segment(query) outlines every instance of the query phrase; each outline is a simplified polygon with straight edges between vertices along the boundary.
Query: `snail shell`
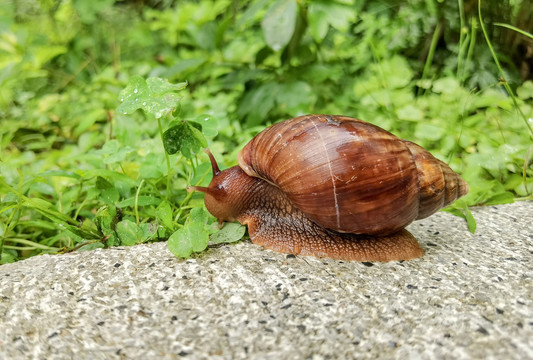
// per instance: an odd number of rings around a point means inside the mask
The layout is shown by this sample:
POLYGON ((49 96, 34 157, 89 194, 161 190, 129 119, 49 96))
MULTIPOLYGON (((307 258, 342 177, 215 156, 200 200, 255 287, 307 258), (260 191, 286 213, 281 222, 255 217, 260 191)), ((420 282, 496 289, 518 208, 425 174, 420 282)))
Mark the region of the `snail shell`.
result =
POLYGON ((384 235, 396 232, 415 220, 425 218, 468 192, 468 184, 447 165, 416 144, 403 140, 376 126, 363 121, 343 116, 321 115, 306 115, 278 123, 266 129, 255 137, 243 148, 238 157, 239 165, 249 176, 258 177, 281 189, 295 206, 314 222, 326 228, 340 232, 359 234, 384 235))

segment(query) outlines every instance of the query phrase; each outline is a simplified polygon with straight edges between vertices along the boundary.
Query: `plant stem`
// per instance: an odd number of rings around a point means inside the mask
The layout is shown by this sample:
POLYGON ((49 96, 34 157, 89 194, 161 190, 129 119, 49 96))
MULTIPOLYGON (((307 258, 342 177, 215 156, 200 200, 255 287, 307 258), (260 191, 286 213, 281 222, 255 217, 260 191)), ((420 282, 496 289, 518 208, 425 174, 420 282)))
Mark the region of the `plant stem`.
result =
MULTIPOLYGON (((9 238, 5 241, 27 245, 32 248, 26 249, 23 250, 27 250, 40 249, 49 250, 58 250, 59 248, 47 246, 42 244, 31 241, 26 239, 16 238, 9 238)), ((21 249, 14 246, 7 247, 9 246, 5 244, 5 248, 8 248, 21 249)))
MULTIPOLYGON (((435 27, 434 34, 433 32, 432 40, 426 61, 424 67, 422 75, 421 80, 425 79, 432 63, 436 48, 441 29, 441 24, 442 23, 438 22, 435 27)), ((418 96, 422 95, 423 91, 421 87, 419 87, 417 93, 418 96)))
MULTIPOLYGON (((184 199, 180 205, 177 213, 174 219, 174 223, 179 225, 178 222, 180 217, 183 210, 189 208, 185 206, 193 195, 193 192, 189 192, 184 199)), ((202 176, 199 181, 199 183, 203 183, 202 182, 205 178, 209 172, 209 170, 207 170, 202 176)))
POLYGON ((136 222, 138 226, 140 222, 139 220, 138 205, 138 199, 141 188, 144 183, 144 179, 142 179, 140 183, 136 192, 135 201, 135 206, 134 204, 135 210, 136 222))
POLYGON ((516 98, 505 77, 505 74, 501 66, 497 56, 494 50, 490 41, 484 25, 481 11, 481 7, 482 1, 478 0, 478 14, 481 27, 482 31, 493 58, 499 71, 501 79, 500 81, 503 85, 511 98, 515 108, 522 118, 529 132, 531 139, 533 139, 533 130, 526 117, 518 105, 516 98))
POLYGON ((458 0, 459 13, 460 17, 460 27, 459 50, 457 62, 457 71, 456 76, 461 80, 460 74, 462 73, 463 66, 464 44, 465 38, 467 34, 465 27, 465 22, 464 7, 463 0, 458 0))
POLYGON ((396 112, 394 106, 389 88, 388 82, 386 77, 385 77, 382 65, 382 62, 377 50, 372 39, 369 42, 374 58, 376 59, 379 76, 381 84, 387 95, 387 102, 385 108, 387 111, 391 111, 396 117, 396 112))
POLYGON ((529 162, 530 157, 533 149, 533 146, 532 146, 527 150, 525 159, 524 160, 523 169, 522 175, 523 173, 523 181, 525 190, 528 195, 530 196, 533 194, 530 194, 527 184, 526 178, 527 176, 527 165, 529 162))
POLYGON ((476 41, 477 35, 477 22, 475 18, 472 18, 471 31, 468 51, 467 54, 462 73, 460 79, 463 83, 466 77, 466 72, 469 67, 472 57, 476 41))
POLYGON ((517 32, 523 35, 532 39, 533 39, 533 34, 530 33, 518 28, 508 24, 502 23, 495 23, 492 25, 499 26, 500 26, 517 32))
POLYGON ((84 199, 83 200, 81 204, 80 204, 76 210, 75 214, 74 214, 73 218, 76 219, 78 218, 79 213, 87 201, 87 198, 86 198, 84 199))
MULTIPOLYGON (((8 235, 18 222, 18 218, 15 222, 13 220, 16 214, 20 218, 20 210, 22 206, 21 196, 22 195, 6 183, 2 177, 0 177, 0 184, 7 188, 19 196, 17 203, 9 216, 4 228, 2 229, 3 231, 2 237, 0 239, 0 262, 1 260, 5 242, 8 235)), ((19 169, 19 174, 20 176, 18 188, 21 189, 23 182, 23 174, 19 169)), ((5 209, 1 210, 4 211, 5 209)))
POLYGON ((159 131, 162 144, 163 144, 163 148, 165 155, 167 166, 167 190, 165 194, 165 200, 168 200, 171 187, 171 171, 170 158, 168 154, 164 148, 163 131, 161 122, 160 118, 157 119, 158 123, 159 131))

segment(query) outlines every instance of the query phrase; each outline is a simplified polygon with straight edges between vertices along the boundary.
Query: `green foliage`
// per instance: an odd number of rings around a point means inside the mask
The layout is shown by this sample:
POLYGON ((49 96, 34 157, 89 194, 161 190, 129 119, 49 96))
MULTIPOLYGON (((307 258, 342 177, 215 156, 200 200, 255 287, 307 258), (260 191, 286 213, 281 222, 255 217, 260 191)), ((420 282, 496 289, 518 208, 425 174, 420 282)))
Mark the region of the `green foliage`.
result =
POLYGON ((217 221, 204 210, 202 194, 186 192, 188 184, 207 186, 211 175, 208 158, 200 150, 208 146, 225 167, 236 164, 236 153, 252 136, 272 122, 308 113, 344 114, 369 121, 423 146, 464 175, 472 191, 446 211, 465 217, 472 232, 476 225, 467 207, 479 204, 497 204, 533 198, 533 135, 531 131, 533 84, 523 72, 528 36, 527 1, 478 2, 464 1, 392 0, 349 0, 165 1, 142 3, 109 0, 43 1, 15 0, 0 8, 0 166, 0 264, 38 254, 167 240, 172 253, 185 257, 215 243, 240 240, 246 230, 238 224, 227 224, 218 232, 217 221))
POLYGON ((226 243, 230 243, 238 241, 244 236, 246 229, 245 227, 237 223, 225 223, 223 227, 218 231, 212 235, 210 239, 212 243, 217 244, 226 243))
POLYGON ((269 7, 261 23, 266 42, 270 48, 275 51, 279 51, 288 45, 294 33, 296 27, 297 7, 296 0, 277 0, 269 7))
POLYGON ((191 210, 184 227, 176 231, 169 237, 168 244, 169 249, 175 256, 186 258, 190 256, 192 252, 200 252, 206 249, 209 241, 209 233, 206 225, 208 216, 207 211, 200 207, 191 210))
POLYGON ((134 76, 129 79, 127 87, 119 93, 121 103, 117 108, 117 112, 125 115, 134 113, 137 109, 141 109, 147 114, 155 119, 159 119, 175 109, 180 97, 174 92, 184 89, 187 85, 186 83, 172 84, 160 78, 149 78, 145 81, 141 76, 134 76))

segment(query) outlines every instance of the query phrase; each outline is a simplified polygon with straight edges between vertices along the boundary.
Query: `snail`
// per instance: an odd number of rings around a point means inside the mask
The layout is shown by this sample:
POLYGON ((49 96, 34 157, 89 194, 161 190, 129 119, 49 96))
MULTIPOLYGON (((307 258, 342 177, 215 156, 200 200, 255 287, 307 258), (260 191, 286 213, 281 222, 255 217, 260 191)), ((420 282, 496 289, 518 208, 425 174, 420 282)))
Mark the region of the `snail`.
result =
POLYGON ((447 165, 413 142, 401 139, 375 125, 345 116, 323 115, 306 115, 280 122, 265 129, 244 146, 238 155, 238 165, 221 172, 212 153, 207 150, 212 166, 213 176, 209 187, 191 186, 187 190, 205 192, 205 207, 220 221, 238 222, 247 226, 252 242, 282 253, 309 255, 343 260, 372 261, 408 260, 422 256, 424 252, 413 235, 403 228, 413 221, 425 218, 469 192, 467 183, 447 165))

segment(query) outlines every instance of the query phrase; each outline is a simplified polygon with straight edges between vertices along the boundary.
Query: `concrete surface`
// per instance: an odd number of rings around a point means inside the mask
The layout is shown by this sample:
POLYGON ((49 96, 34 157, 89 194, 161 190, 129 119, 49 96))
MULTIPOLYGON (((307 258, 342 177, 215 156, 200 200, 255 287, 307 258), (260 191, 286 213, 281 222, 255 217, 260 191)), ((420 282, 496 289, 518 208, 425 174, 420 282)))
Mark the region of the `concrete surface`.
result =
POLYGON ((471 236, 462 220, 443 212, 408 227, 427 251, 424 257, 413 261, 370 264, 291 256, 275 253, 247 242, 214 248, 195 258, 184 261, 174 258, 162 243, 57 256, 39 256, 18 263, 0 266, 0 359, 334 359, 356 358, 361 359, 533 359, 533 202, 473 209, 479 231, 471 236))

